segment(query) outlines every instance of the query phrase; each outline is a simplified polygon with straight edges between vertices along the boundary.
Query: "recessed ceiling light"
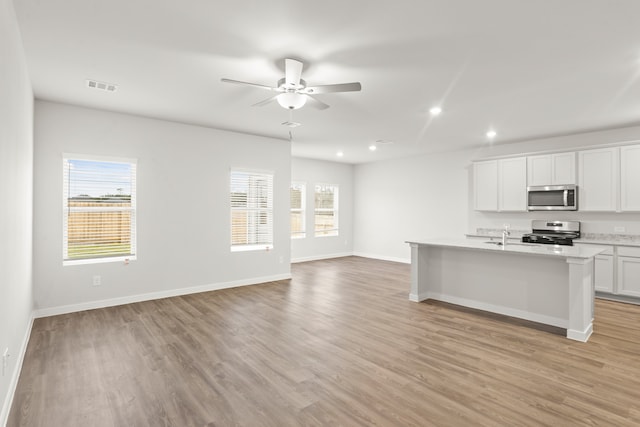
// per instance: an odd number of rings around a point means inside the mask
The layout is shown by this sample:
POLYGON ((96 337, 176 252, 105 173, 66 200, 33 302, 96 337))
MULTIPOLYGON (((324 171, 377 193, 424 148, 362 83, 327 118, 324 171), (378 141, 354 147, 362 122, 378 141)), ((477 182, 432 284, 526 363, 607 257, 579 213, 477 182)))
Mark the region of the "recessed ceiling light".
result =
POLYGON ((442 111, 441 107, 437 106, 434 106, 429 110, 430 114, 434 116, 438 116, 442 111))
POLYGON ((345 154, 341 151, 339 151, 335 154, 339 157, 343 157, 344 155, 345 154))
POLYGON ((486 134, 487 138, 492 139, 496 137, 497 135, 496 131, 494 130, 488 130, 486 134))
POLYGON ((369 150, 371 151, 375 151, 377 150, 377 146, 373 144, 369 146, 369 150))

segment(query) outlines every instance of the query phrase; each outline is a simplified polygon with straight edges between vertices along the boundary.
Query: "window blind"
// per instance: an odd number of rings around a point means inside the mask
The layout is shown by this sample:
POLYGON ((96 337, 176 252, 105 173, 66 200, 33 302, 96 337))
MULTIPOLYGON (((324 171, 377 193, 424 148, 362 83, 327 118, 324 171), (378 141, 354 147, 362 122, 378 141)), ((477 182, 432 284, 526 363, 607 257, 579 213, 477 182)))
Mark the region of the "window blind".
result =
POLYGON ((266 249, 273 248, 273 174, 250 172, 239 170, 232 170, 230 176, 231 231, 231 251, 266 249))
POLYGON ((63 162, 63 204, 64 208, 63 241, 63 260, 66 262, 82 260, 93 260, 116 257, 125 257, 132 258, 136 252, 136 162, 107 161, 64 157, 63 162))
POLYGON ((330 236, 339 236, 338 217, 338 185, 315 184, 315 210, 314 214, 315 220, 315 237, 330 236))
POLYGON ((306 236, 305 217, 306 191, 306 187, 305 183, 299 183, 293 182, 290 188, 291 232, 291 238, 303 238, 306 236))

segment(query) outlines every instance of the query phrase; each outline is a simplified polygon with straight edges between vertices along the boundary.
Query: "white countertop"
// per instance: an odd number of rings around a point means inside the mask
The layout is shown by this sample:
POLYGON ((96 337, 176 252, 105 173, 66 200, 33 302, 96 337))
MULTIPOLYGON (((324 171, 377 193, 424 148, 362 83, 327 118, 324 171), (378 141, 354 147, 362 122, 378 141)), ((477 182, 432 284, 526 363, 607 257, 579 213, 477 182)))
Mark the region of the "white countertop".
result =
POLYGON ((509 241, 506 246, 497 245, 492 243, 487 243, 489 238, 485 241, 480 240, 456 238, 427 238, 427 239, 408 240, 407 243, 412 244, 476 250, 504 252, 526 254, 536 256, 544 256, 570 258, 590 258, 606 250, 606 248, 589 247, 581 246, 565 246, 542 244, 533 244, 509 241))
MULTIPOLYGON (((621 246, 640 247, 640 236, 636 235, 599 234, 592 234, 584 233, 583 237, 578 238, 573 240, 575 244, 591 244, 615 246, 621 246)), ((478 233, 468 233, 464 236, 476 238, 497 239, 501 239, 501 234, 499 233, 484 234, 478 233)), ((523 233, 513 231, 509 237, 510 241, 520 241, 523 233)))

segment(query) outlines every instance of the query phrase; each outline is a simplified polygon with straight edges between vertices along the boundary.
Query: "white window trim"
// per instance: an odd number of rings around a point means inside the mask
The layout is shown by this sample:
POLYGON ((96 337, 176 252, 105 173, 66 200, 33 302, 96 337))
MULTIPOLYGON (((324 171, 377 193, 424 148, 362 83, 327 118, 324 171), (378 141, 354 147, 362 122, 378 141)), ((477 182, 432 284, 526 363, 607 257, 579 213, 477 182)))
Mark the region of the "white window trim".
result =
MULTIPOLYGON (((131 261, 137 260, 137 159, 130 158, 96 155, 91 155, 75 153, 62 153, 62 160, 63 168, 67 159, 103 162, 129 163, 135 166, 135 181, 132 186, 131 191, 131 206, 128 210, 132 211, 131 222, 131 245, 132 253, 127 255, 103 256, 91 258, 73 259, 65 259, 68 252, 67 223, 67 199, 68 195, 64 180, 65 172, 63 171, 63 181, 62 185, 63 189, 63 245, 62 262, 63 266, 83 265, 116 262, 123 262, 127 264, 131 261)), ((90 211, 96 209, 86 208, 84 209, 76 209, 76 211, 90 211)), ((124 209, 113 209, 115 211, 124 209)))
POLYGON ((320 238, 339 237, 339 201, 340 187, 338 184, 320 183, 316 183, 314 186, 314 238, 320 238), (337 191, 334 195, 334 199, 333 201, 334 205, 334 209, 320 208, 315 208, 315 186, 327 186, 334 187, 337 191), (334 212, 334 228, 327 230, 322 231, 323 234, 318 234, 318 232, 315 228, 315 217, 317 212, 334 212), (323 233, 335 231, 335 234, 325 234, 323 233))
POLYGON ((291 233, 291 239, 302 239, 306 238, 307 230, 306 211, 306 207, 307 187, 306 182, 298 181, 292 181, 290 187, 290 191, 293 186, 302 186, 301 203, 301 208, 290 208, 290 218, 292 213, 296 212, 301 214, 302 227, 302 231, 297 233, 291 233))
MULTIPOLYGON (((255 169, 233 167, 229 169, 228 178, 229 179, 227 188, 229 192, 231 188, 231 176, 233 172, 248 173, 264 175, 269 175, 271 179, 271 199, 270 203, 271 223, 271 242, 266 244, 248 244, 238 245, 230 244, 230 252, 271 251, 274 247, 274 197, 275 175, 274 171, 255 169)), ((229 199, 229 212, 230 216, 229 221, 229 232, 230 240, 233 241, 231 223, 234 209, 229 199)))

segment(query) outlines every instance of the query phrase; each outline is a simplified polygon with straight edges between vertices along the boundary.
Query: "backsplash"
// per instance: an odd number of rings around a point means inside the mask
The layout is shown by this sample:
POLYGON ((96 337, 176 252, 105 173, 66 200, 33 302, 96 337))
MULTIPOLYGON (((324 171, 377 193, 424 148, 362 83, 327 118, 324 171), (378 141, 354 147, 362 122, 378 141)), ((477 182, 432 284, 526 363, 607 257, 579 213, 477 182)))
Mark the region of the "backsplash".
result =
POLYGON ((604 241, 620 243, 625 243, 640 244, 640 235, 626 234, 613 233, 609 234, 605 233, 581 233, 581 240, 586 241, 604 241))
MULTIPOLYGON (((504 228, 476 228, 476 235, 487 236, 502 236, 502 231, 503 233, 504 228)), ((522 237, 523 234, 530 233, 532 230, 510 229, 510 237, 522 237)))
MULTIPOLYGON (((634 234, 606 233, 588 233, 582 232, 580 240, 583 241, 604 242, 608 242, 622 244, 626 243, 635 245, 640 244, 640 235, 634 234)), ((502 234, 503 228, 476 228, 476 234, 482 236, 501 236, 502 234)), ((522 237, 523 234, 530 233, 532 230, 524 230, 512 229, 510 237, 522 237)))

